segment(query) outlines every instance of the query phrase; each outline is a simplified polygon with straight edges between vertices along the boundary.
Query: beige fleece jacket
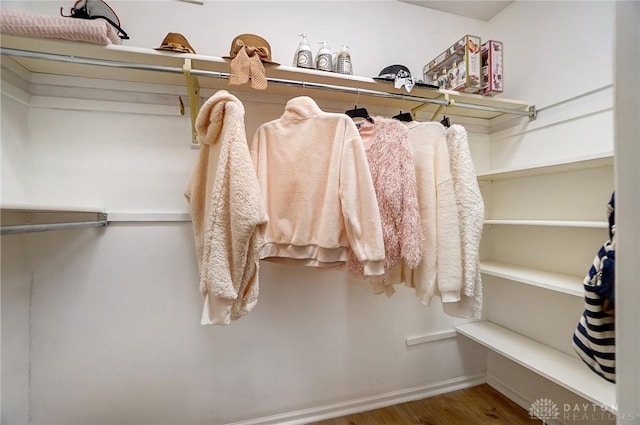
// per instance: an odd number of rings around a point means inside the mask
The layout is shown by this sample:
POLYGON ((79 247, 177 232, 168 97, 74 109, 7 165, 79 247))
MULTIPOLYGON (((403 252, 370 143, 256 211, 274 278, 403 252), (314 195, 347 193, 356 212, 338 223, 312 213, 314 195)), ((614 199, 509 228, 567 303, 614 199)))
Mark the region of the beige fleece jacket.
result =
POLYGON ((266 260, 320 267, 344 266, 351 248, 363 265, 365 275, 379 275, 383 273, 384 250, 381 221, 369 168, 361 138, 353 121, 345 114, 323 112, 308 95, 288 100, 283 114, 280 118, 263 124, 258 128, 251 144, 251 152, 270 221, 265 234, 266 242, 260 257, 266 260))
POLYGON ((237 98, 224 90, 219 90, 200 107, 196 122, 197 136, 201 146, 198 158, 189 178, 184 194, 189 202, 192 218, 197 257, 200 271, 200 289, 204 298, 204 306, 200 324, 226 325, 251 311, 257 303, 259 290, 259 252, 264 243, 264 230, 268 219, 250 156, 244 125, 244 107, 237 98))

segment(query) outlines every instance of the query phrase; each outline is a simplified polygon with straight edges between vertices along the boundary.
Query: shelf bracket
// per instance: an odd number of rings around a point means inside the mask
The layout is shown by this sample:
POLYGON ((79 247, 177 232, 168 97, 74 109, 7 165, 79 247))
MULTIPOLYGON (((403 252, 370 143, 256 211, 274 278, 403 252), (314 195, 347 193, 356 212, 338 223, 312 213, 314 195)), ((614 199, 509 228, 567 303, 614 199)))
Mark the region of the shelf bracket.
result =
POLYGON ((191 147, 200 147, 200 144, 197 138, 196 124, 195 124, 200 105, 199 91, 200 89, 197 77, 191 74, 191 58, 186 58, 183 67, 183 72, 185 76, 189 100, 189 107, 191 119, 192 136, 191 143, 191 147))
POLYGON ((431 119, 431 121, 437 120, 436 119, 441 112, 443 108, 446 108, 455 106, 455 99, 452 99, 448 93, 444 93, 444 98, 446 101, 446 103, 440 105, 436 110, 434 114, 431 119))

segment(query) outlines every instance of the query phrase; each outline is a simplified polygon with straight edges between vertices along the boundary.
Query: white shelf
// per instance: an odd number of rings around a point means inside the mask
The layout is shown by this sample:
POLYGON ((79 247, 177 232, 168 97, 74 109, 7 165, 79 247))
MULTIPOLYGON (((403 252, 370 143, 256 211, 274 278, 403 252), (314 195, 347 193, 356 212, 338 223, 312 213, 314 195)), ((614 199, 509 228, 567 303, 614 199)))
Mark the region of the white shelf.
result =
MULTIPOLYGON (((191 60, 192 75, 197 76, 200 89, 228 89, 228 80, 211 73, 229 73, 229 60, 218 57, 195 54, 178 54, 156 50, 152 48, 112 45, 107 46, 62 40, 32 38, 3 35, 1 41, 2 48, 62 56, 76 60, 88 59, 94 63, 77 63, 55 58, 46 59, 20 56, 15 53, 6 55, 28 72, 39 74, 85 77, 96 79, 113 80, 180 86, 185 86, 185 78, 182 71, 186 58, 191 60), (104 66, 104 61, 119 66, 104 66), (199 71, 208 75, 200 76, 199 71)), ((307 95, 331 101, 354 103, 358 97, 372 107, 377 106, 403 110, 420 107, 420 113, 430 118, 441 104, 427 103, 419 99, 444 99, 446 94, 459 106, 447 108, 447 115, 469 117, 489 120, 513 111, 530 114, 530 105, 525 102, 497 97, 482 96, 432 88, 415 87, 409 95, 404 89, 395 89, 392 83, 376 81, 371 77, 353 76, 281 65, 266 65, 266 77, 275 83, 269 83, 267 90, 259 93, 287 96, 299 96, 303 91, 307 95), (278 84, 275 80, 302 83, 307 85, 278 84), (366 90, 381 92, 386 96, 367 95, 366 90), (475 107, 500 108, 500 111, 479 109, 475 107), (313 84, 326 86, 321 90, 313 84), (361 90, 356 97, 354 89, 361 90)), ((234 91, 257 93, 248 85, 234 86, 234 91)))
POLYGON ((608 223, 604 221, 583 221, 561 220, 526 220, 504 219, 487 219, 483 222, 487 225, 512 225, 535 226, 567 227, 592 228, 608 228, 608 223))
POLYGON ((601 378, 594 373, 579 359, 532 340, 512 331, 487 321, 483 321, 460 325, 456 328, 459 333, 485 346, 501 355, 567 389, 593 403, 611 412, 616 413, 615 385, 601 378))
POLYGON ((613 166, 614 160, 613 152, 606 152, 598 154, 541 164, 535 164, 523 167, 507 168, 488 171, 477 175, 478 180, 485 181, 501 180, 515 178, 558 173, 593 168, 597 168, 609 166, 613 166))
POLYGON ((484 274, 493 276, 550 290, 570 295, 584 297, 584 292, 582 284, 583 277, 569 275, 545 271, 524 267, 495 262, 486 261, 482 261, 480 265, 480 271, 484 274))

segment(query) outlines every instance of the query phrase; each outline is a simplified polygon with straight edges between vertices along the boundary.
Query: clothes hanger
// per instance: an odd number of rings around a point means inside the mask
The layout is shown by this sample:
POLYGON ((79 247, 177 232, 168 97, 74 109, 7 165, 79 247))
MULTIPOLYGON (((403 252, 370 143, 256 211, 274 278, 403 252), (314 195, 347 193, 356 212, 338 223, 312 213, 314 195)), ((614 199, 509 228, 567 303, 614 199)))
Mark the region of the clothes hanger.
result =
POLYGON ((363 118, 372 123, 374 122, 373 118, 370 116, 366 108, 358 108, 356 103, 353 109, 352 109, 345 111, 345 114, 351 117, 352 118, 363 118))
POLYGON ((445 128, 449 128, 451 125, 450 119, 446 115, 447 110, 450 105, 452 106, 456 103, 454 99, 450 99, 447 96, 447 100, 449 100, 448 104, 445 107, 445 109, 443 113, 443 118, 440 122, 445 128))
POLYGON ((369 114, 366 108, 361 107, 360 109, 357 105, 357 104, 359 96, 359 89, 358 89, 356 101, 356 103, 353 108, 346 111, 345 110, 345 114, 352 118, 363 118, 372 123, 374 123, 373 119, 369 114))
MULTIPOLYGON (((392 117, 394 119, 404 122, 410 122, 414 121, 413 116, 410 112, 404 112, 403 114, 402 109, 401 109, 398 114, 392 117)), ((403 104, 405 100, 405 99, 403 95, 403 104)))
POLYGON ((411 122, 413 121, 413 117, 411 113, 409 112, 405 112, 403 113, 401 109, 400 112, 400 113, 392 117, 394 119, 404 122, 411 122))
POLYGON ((449 117, 446 116, 447 108, 448 110, 448 106, 447 104, 443 113, 443 118, 440 122, 445 128, 449 128, 451 125, 451 123, 449 117))

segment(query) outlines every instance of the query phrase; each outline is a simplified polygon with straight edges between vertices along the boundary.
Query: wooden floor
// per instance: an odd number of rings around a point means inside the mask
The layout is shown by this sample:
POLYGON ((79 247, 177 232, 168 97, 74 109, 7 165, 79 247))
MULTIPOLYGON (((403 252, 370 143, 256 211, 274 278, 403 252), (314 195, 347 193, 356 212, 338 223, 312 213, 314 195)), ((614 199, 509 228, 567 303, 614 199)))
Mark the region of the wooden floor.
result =
POLYGON ((409 402, 371 411, 312 423, 308 425, 486 425, 525 425, 541 424, 540 420, 532 419, 527 411, 488 385, 484 384, 478 386, 441 395, 417 401, 409 402))

